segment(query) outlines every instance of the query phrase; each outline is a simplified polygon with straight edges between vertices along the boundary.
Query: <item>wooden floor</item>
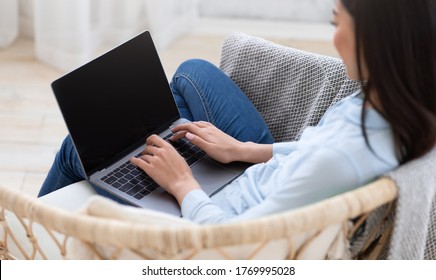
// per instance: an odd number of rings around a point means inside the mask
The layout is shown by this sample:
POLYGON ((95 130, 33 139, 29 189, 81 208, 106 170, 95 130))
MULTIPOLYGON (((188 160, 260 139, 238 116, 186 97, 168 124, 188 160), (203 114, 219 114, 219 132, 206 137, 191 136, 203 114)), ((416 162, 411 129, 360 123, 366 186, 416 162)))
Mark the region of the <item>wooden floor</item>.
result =
MULTIPOLYGON (((63 121, 50 88, 50 83, 64 73, 38 62, 34 56, 34 46, 32 40, 20 38, 13 45, 5 49, 0 49, 0 185, 19 189, 32 195, 36 195, 59 147, 67 132, 63 121)), ((180 63, 186 59, 195 58, 207 59, 218 66, 221 46, 227 34, 226 29, 218 32, 208 32, 207 26, 202 25, 201 30, 196 30, 180 38, 165 50, 161 52, 161 59, 168 77, 170 77, 180 63)), ((323 54, 337 56, 331 43, 323 38, 318 40, 313 38, 305 39, 295 35, 291 40, 285 35, 278 34, 276 25, 265 25, 261 33, 254 31, 250 33, 273 41, 277 43, 323 54)), ((285 30, 280 34, 287 34, 285 30)))

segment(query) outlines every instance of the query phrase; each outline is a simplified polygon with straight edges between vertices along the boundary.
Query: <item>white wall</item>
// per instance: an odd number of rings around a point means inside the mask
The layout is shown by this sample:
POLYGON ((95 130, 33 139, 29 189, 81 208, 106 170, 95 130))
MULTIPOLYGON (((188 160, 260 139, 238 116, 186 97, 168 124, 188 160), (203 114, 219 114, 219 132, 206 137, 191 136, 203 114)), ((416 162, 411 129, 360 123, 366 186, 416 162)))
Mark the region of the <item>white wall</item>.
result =
POLYGON ((38 59, 59 69, 68 70, 76 67, 88 61, 103 51, 108 50, 144 30, 150 30, 158 50, 163 49, 179 36, 191 30, 194 25, 198 10, 197 0, 67 0, 27 0, 34 1, 35 44, 36 54, 38 59))
POLYGON ((274 20, 287 20, 294 21, 317 22, 328 22, 331 17, 331 12, 334 6, 334 0, 217 0, 200 0, 199 6, 200 12, 200 16, 207 17, 229 17, 250 18, 254 18, 274 20))
MULTIPOLYGON (((334 5, 334 0, 217 0, 198 0, 198 12, 201 17, 223 17, 246 18, 254 18, 274 20, 313 22, 329 22, 331 15, 331 11, 334 5)), ((19 0, 18 4, 19 12, 19 24, 18 29, 21 36, 33 38, 34 34, 34 9, 33 4, 34 0, 19 0)), ((169 14, 164 11, 158 11, 155 15, 155 20, 160 22, 163 17, 166 21, 169 14), (158 15, 163 12, 162 16, 158 15)), ((173 4, 171 5, 165 5, 170 11, 174 10, 173 4)), ((164 2, 168 0, 159 0, 164 2)), ((184 0, 178 0, 179 3, 184 0)))
POLYGON ((18 6, 16 0, 2 0, 0 3, 0 47, 5 47, 9 45, 14 41, 18 34, 18 24, 17 20, 18 16, 18 6))

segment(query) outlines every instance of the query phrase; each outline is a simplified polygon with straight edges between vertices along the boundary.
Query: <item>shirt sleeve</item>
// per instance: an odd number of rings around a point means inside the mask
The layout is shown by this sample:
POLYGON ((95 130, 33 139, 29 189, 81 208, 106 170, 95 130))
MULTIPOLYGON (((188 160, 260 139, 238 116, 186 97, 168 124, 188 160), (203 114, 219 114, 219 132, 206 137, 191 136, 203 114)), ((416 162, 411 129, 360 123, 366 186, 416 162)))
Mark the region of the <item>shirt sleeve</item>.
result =
POLYGON ((278 167, 277 175, 265 184, 277 184, 280 186, 262 202, 237 216, 230 217, 203 192, 199 190, 190 192, 185 198, 182 204, 182 212, 184 217, 199 223, 219 223, 253 219, 307 205, 344 192, 352 189, 358 186, 360 182, 357 171, 346 155, 333 149, 326 148, 322 148, 315 151, 309 151, 300 154, 298 158, 294 157, 293 160, 298 160, 299 164, 296 165, 292 162, 285 162, 278 167), (290 171, 290 166, 297 166, 294 170, 290 171))
POLYGON ((192 221, 202 224, 216 224, 221 223, 232 218, 226 215, 226 214, 204 191, 200 190, 193 190, 186 195, 182 203, 181 208, 183 217, 192 221))
POLYGON ((279 143, 274 143, 273 146, 273 155, 279 154, 288 155, 297 149, 297 142, 283 142, 279 143))

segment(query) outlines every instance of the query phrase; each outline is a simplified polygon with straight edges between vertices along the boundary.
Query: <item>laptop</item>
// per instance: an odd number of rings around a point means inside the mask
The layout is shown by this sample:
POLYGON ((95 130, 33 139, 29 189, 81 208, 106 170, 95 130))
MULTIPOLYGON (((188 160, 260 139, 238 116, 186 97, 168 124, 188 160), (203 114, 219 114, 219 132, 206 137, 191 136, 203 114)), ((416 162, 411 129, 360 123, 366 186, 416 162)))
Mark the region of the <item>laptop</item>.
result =
MULTIPOLYGON (((157 134, 166 140, 173 134, 169 127, 189 121, 180 117, 179 113, 158 55, 149 32, 145 31, 126 42, 58 79, 52 83, 53 91, 81 162, 86 177, 89 182, 113 194, 129 204, 180 216, 181 212, 176 200, 141 170, 129 163, 130 158, 140 155, 144 149, 146 140, 151 134, 157 134)), ((190 165, 194 176, 207 194, 211 196, 237 177, 248 167, 244 164, 234 164, 224 165, 215 161, 184 138, 173 144, 190 165)))

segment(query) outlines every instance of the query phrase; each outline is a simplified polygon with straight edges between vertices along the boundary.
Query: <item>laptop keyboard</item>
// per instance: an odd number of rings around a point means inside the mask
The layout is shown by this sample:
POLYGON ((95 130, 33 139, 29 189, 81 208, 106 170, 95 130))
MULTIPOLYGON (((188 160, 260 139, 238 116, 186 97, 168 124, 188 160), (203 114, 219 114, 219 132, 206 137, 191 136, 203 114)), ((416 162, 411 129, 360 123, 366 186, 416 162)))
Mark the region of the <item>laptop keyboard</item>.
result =
MULTIPOLYGON (((142 170, 127 161, 119 167, 102 178, 101 180, 123 192, 139 200, 146 196, 159 187, 159 185, 155 182, 142 170)), ((202 150, 195 146, 185 139, 183 138, 176 142, 168 141, 169 136, 165 139, 174 146, 174 147, 180 154, 187 161, 188 165, 192 165, 204 156, 205 154, 202 150)), ((136 155, 138 158, 141 154, 136 155)))

